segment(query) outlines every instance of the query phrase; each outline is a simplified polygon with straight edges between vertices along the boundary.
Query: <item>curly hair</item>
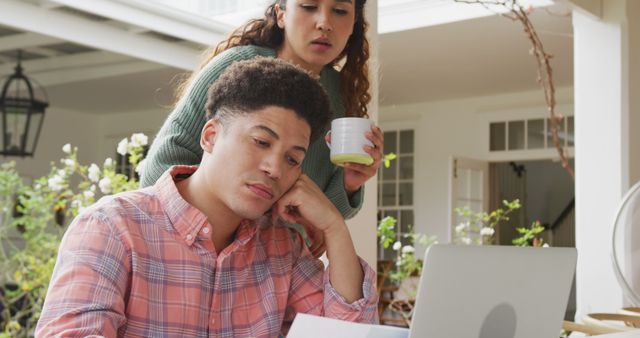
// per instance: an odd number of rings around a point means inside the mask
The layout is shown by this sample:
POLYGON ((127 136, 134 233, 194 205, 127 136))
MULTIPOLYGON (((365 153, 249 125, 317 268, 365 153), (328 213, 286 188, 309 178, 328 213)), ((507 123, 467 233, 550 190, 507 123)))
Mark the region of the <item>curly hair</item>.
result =
MULTIPOLYGON (((368 76, 369 42, 365 36, 369 25, 365 19, 364 12, 365 0, 355 0, 355 21, 352 34, 348 40, 344 49, 336 59, 331 63, 333 67, 337 66, 343 58, 347 58, 344 65, 340 70, 340 79, 341 97, 345 107, 346 116, 368 117, 368 110, 367 106, 371 99, 369 91, 370 83, 368 76)), ((284 34, 282 29, 277 26, 276 4, 285 9, 286 0, 275 0, 265 11, 263 18, 251 20, 231 33, 229 37, 215 46, 208 49, 203 53, 201 61, 196 71, 178 84, 176 92, 176 100, 178 100, 186 93, 186 89, 194 79, 197 73, 202 69, 217 55, 226 50, 236 46, 251 45, 261 46, 276 49, 284 42, 284 34)))
POLYGON ((326 129, 332 116, 328 96, 315 76, 303 69, 276 58, 257 57, 253 59, 236 62, 229 66, 211 86, 208 91, 206 107, 207 119, 217 119, 223 124, 231 118, 240 114, 248 114, 269 106, 275 106, 293 110, 297 115, 309 124, 311 131, 311 141, 315 141, 326 129))

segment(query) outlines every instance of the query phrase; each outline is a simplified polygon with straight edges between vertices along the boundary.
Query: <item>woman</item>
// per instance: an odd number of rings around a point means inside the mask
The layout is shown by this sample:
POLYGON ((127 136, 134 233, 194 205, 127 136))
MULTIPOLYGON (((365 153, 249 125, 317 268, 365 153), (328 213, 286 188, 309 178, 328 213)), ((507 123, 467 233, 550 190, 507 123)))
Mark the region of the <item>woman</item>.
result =
MULTIPOLYGON (((141 182, 143 186, 152 185, 166 169, 175 164, 198 164, 202 154, 198 138, 205 121, 205 109, 206 93, 209 86, 228 65, 236 61, 262 56, 280 58, 298 65, 319 76, 321 83, 329 96, 334 118, 349 116, 367 117, 367 105, 370 100, 367 62, 369 55, 369 48, 365 33, 368 25, 364 18, 364 7, 366 0, 277 0, 266 9, 264 18, 253 20, 234 31, 228 39, 208 50, 198 70, 178 88, 178 102, 156 137, 148 156, 141 182), (334 66, 345 59, 340 71, 335 70, 334 66)), ((362 203, 362 184, 376 173, 381 161, 383 142, 382 131, 374 126, 368 136, 375 146, 365 149, 375 160, 371 166, 349 163, 343 168, 337 168, 329 161, 329 150, 321 139, 310 146, 302 166, 303 170, 324 192, 346 218, 351 218, 357 213, 362 203)))

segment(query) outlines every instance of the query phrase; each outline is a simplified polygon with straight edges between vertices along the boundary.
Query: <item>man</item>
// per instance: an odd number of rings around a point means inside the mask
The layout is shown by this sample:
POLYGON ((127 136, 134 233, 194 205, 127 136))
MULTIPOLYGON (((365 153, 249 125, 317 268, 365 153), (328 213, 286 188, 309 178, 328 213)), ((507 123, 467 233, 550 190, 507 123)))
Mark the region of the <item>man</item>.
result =
POLYGON ((104 198, 75 219, 65 234, 44 307, 35 336, 105 336, 274 337, 287 332, 296 313, 300 312, 359 322, 376 322, 375 272, 357 256, 348 230, 340 213, 313 182, 301 172, 300 166, 310 141, 322 134, 330 118, 327 98, 319 83, 302 70, 277 59, 256 59, 234 63, 210 88, 207 107, 208 121, 203 128, 200 141, 204 154, 199 167, 174 166, 152 187, 104 198), (311 255, 299 234, 285 226, 284 222, 299 223, 323 236, 330 267, 325 271, 322 263, 311 255))

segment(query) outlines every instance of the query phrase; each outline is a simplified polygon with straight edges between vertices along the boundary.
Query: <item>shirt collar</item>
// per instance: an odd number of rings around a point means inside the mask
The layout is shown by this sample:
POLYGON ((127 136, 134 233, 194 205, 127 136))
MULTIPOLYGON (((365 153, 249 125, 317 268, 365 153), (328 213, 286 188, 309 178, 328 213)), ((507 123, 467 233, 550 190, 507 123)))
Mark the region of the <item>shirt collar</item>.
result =
MULTIPOLYGON (((156 189, 159 200, 166 214, 174 228, 185 242, 189 246, 193 244, 203 226, 209 223, 206 215, 183 199, 177 188, 176 183, 191 176, 198 168, 198 166, 188 166, 176 165, 167 170, 157 181, 154 187, 156 189)), ((258 227, 255 221, 247 220, 243 220, 240 225, 236 233, 235 241, 242 245, 246 244, 255 234, 258 227)))
POLYGON ((197 170, 198 166, 172 166, 159 178, 154 186, 156 190, 159 200, 166 214, 174 228, 187 245, 192 245, 196 239, 201 228, 208 223, 207 217, 199 210, 183 199, 176 186, 176 182, 187 178, 197 170))

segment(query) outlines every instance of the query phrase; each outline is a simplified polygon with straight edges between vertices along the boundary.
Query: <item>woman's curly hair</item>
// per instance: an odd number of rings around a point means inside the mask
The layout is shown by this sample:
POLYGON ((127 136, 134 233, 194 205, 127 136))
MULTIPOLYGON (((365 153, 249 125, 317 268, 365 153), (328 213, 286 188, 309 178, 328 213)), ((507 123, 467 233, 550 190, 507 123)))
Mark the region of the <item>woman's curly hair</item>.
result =
MULTIPOLYGON (((348 40, 344 49, 336 59, 332 62, 332 66, 336 66, 342 59, 346 58, 344 64, 340 70, 340 79, 341 97, 345 107, 346 116, 368 117, 368 111, 367 106, 371 99, 369 91, 370 83, 368 76, 369 45, 366 35, 368 24, 364 17, 364 6, 367 0, 355 0, 355 21, 352 34, 348 40)), ((277 26, 276 4, 285 9, 286 0, 275 0, 266 10, 263 18, 251 20, 231 33, 229 37, 215 46, 208 49, 204 52, 197 70, 178 84, 176 92, 176 100, 178 100, 186 93, 186 89, 193 80, 198 72, 203 68, 217 55, 226 50, 236 46, 251 45, 262 46, 277 49, 284 42, 284 32, 277 26)))

